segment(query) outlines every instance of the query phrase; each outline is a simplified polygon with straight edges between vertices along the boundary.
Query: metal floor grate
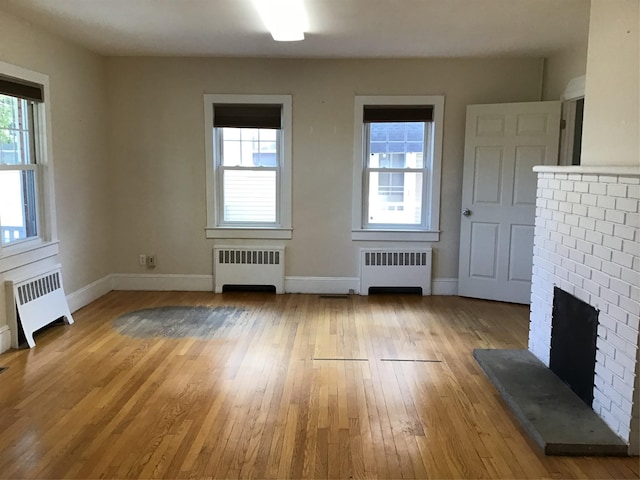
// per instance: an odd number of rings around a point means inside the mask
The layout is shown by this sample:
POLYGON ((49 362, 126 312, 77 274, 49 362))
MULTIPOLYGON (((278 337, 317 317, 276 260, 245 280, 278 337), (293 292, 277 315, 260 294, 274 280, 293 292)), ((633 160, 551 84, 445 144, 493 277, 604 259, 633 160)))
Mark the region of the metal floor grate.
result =
POLYGON ((0 374, 1 374, 9 368, 7 367, 0 367, 0 374))
POLYGON ((407 362, 426 363, 442 363, 442 360, 426 359, 397 359, 383 358, 379 360, 385 362, 407 362))

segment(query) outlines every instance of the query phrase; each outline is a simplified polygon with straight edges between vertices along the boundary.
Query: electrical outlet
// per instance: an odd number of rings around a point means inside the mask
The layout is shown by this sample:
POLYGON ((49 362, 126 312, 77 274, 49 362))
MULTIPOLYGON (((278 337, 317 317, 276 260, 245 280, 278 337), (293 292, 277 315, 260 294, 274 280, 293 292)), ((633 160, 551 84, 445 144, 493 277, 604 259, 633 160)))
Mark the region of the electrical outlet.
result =
POLYGON ((146 266, 147 264, 147 256, 144 254, 139 254, 139 265, 142 266, 146 266))
POLYGON ((152 254, 153 255, 148 255, 146 258, 146 263, 147 267, 151 268, 155 268, 156 266, 156 256, 152 254))

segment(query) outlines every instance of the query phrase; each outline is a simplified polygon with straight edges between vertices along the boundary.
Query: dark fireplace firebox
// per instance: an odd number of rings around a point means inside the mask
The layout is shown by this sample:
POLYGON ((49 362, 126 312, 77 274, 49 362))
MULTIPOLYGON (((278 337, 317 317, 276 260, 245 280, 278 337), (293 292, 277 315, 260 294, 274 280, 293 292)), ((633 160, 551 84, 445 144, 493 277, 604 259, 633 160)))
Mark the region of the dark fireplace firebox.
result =
POLYGON ((593 394, 596 353, 596 346, 598 319, 598 310, 581 300, 557 287, 554 287, 551 344, 549 368, 573 390, 583 401, 591 407, 593 402, 593 394))

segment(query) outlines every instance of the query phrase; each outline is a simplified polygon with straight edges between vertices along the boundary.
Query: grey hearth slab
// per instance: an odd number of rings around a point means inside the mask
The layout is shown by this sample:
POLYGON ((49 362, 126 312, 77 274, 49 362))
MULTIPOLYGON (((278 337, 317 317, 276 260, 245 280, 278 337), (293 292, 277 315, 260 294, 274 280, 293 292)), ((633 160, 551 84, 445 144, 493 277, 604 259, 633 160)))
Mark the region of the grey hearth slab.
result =
POLYGON ((547 455, 596 456, 600 455, 621 456, 627 455, 627 444, 610 429, 601 418, 549 369, 528 350, 475 349, 473 355, 521 423, 525 430, 547 455))

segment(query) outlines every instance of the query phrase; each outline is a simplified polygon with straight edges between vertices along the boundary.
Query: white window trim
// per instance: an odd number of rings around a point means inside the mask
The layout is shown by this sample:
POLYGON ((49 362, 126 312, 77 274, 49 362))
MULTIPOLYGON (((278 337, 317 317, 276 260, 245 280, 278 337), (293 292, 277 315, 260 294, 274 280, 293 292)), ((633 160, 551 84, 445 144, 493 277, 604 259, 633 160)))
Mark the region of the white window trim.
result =
POLYGON ((292 239, 292 220, 291 209, 292 188, 291 184, 292 154, 292 95, 277 95, 205 94, 204 99, 205 137, 207 224, 205 229, 206 238, 245 239, 292 239), (279 225, 275 227, 270 226, 258 227, 254 225, 240 226, 235 225, 231 226, 222 225, 218 216, 217 201, 218 203, 217 180, 214 165, 213 107, 215 103, 242 104, 282 104, 281 153, 281 163, 279 193, 279 225))
POLYGON ((439 225, 441 173, 444 109, 444 95, 430 95, 428 96, 355 96, 354 125, 353 184, 352 209, 352 240, 393 241, 439 241, 440 234, 439 225), (433 155, 432 164, 428 178, 427 192, 429 193, 427 217, 431 219, 427 229, 397 229, 363 228, 364 197, 363 196, 365 140, 365 125, 363 121, 363 111, 365 105, 432 105, 434 126, 433 133, 433 155))
POLYGON ((53 174, 53 163, 50 106, 49 76, 0 61, 0 74, 11 77, 42 85, 43 89, 44 102, 35 104, 37 126, 35 139, 37 155, 37 188, 38 204, 37 208, 38 236, 32 239, 28 239, 4 246, 0 245, 0 273, 8 271, 38 261, 55 256, 59 253, 55 204, 55 196, 53 174))

